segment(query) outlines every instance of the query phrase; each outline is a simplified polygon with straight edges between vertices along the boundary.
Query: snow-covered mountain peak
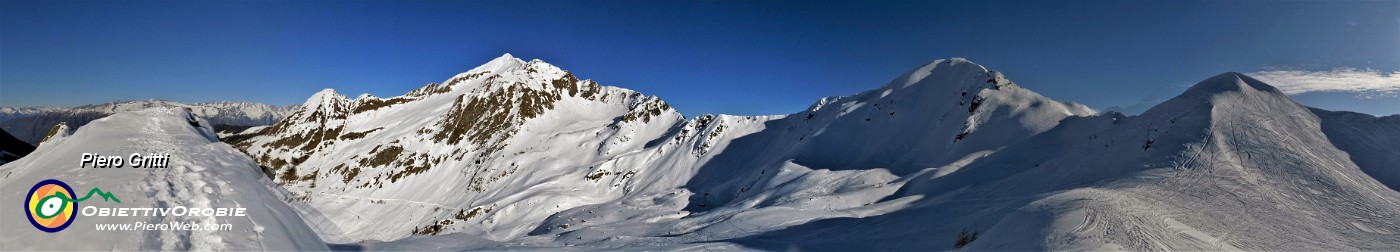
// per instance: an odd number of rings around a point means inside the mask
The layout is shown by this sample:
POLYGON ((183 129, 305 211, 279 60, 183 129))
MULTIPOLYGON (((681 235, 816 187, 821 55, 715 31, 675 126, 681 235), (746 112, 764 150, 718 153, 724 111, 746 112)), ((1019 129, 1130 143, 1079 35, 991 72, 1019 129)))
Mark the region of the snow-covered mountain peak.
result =
MULTIPOLYGON (((903 75, 890 83, 886 88, 893 88, 908 87, 918 83, 937 73, 947 73, 960 75, 964 78, 979 78, 978 76, 987 74, 989 70, 982 66, 964 58, 952 58, 950 59, 939 59, 923 65, 903 75)), ((961 85, 953 88, 966 88, 968 85, 961 85)), ((968 84, 976 84, 974 82, 968 84)), ((984 77, 991 77, 989 75, 984 77)))
POLYGON ((525 65, 526 61, 515 57, 509 53, 506 53, 501 56, 491 60, 484 64, 463 73, 463 74, 467 74, 483 72, 501 72, 519 68, 525 65))
POLYGON ((1239 92, 1247 90, 1277 93, 1281 93, 1278 89, 1270 85, 1243 74, 1235 72, 1227 72, 1212 77, 1197 83, 1181 95, 1184 96, 1203 96, 1226 92, 1239 92))
POLYGON ((347 97, 338 93, 332 88, 326 88, 314 94, 304 102, 303 107, 305 109, 314 110, 331 105, 342 103, 347 100, 347 97))
MULTIPOLYGON (((926 103, 939 103, 943 101, 954 101, 952 105, 976 116, 984 113, 1000 110, 992 108, 1006 108, 1008 112, 1033 121, 1030 126, 1038 131, 1047 129, 1064 116, 1094 114, 1093 110, 1079 103, 1054 101, 1017 85, 1001 73, 963 58, 953 58, 936 60, 915 69, 892 81, 879 89, 868 91, 859 95, 864 103, 891 103, 908 104, 921 107, 926 103), (1042 111, 1044 112, 1026 113, 1029 111, 1042 111)), ((981 119, 969 121, 969 126, 976 126, 981 119)), ((935 111, 940 109, 928 108, 923 111, 935 111)), ((931 105, 937 107, 945 107, 948 105, 931 105)))
MULTIPOLYGON (((953 58, 936 60, 912 70, 881 88, 858 95, 864 103, 883 104, 905 104, 923 108, 930 115, 944 109, 963 110, 971 115, 966 124, 969 133, 989 119, 985 117, 996 111, 1007 111, 1012 116, 1021 118, 1022 123, 1038 132, 1048 129, 1065 116, 1095 114, 1093 110, 1081 104, 1070 102, 1058 102, 1016 85, 1001 73, 963 58, 953 58)), ((947 114, 940 114, 938 120, 946 119, 947 114)))
POLYGON ((1209 111, 1213 114, 1226 113, 1240 113, 1240 110, 1258 110, 1254 113, 1274 113, 1295 114, 1299 112, 1306 112, 1306 109, 1273 86, 1243 74, 1232 72, 1227 72, 1203 80, 1189 88, 1185 92, 1154 107, 1143 113, 1143 117, 1188 117, 1193 115, 1187 115, 1204 111, 1209 111))
POLYGON ((519 87, 530 90, 552 92, 559 89, 570 89, 576 91, 581 88, 586 89, 591 85, 597 87, 596 83, 589 81, 581 81, 575 78, 565 70, 539 59, 527 61, 514 57, 508 53, 472 69, 455 75, 441 84, 431 84, 409 93, 409 96, 415 96, 420 97, 434 94, 451 92, 455 95, 462 94, 458 91, 482 95, 513 87, 519 87))

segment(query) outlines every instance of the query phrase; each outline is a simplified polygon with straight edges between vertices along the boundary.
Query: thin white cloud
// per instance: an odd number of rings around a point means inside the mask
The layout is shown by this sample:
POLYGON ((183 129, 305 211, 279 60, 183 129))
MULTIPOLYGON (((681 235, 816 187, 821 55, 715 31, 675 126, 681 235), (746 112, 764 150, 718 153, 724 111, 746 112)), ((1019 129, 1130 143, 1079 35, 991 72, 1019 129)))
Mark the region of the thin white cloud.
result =
POLYGON ((1400 72, 1393 72, 1387 73, 1369 69, 1339 68, 1329 71, 1274 70, 1261 71, 1250 73, 1248 75, 1278 88, 1283 92, 1289 95, 1312 92, 1336 92, 1355 93, 1364 98, 1387 97, 1394 96, 1400 93, 1400 72))

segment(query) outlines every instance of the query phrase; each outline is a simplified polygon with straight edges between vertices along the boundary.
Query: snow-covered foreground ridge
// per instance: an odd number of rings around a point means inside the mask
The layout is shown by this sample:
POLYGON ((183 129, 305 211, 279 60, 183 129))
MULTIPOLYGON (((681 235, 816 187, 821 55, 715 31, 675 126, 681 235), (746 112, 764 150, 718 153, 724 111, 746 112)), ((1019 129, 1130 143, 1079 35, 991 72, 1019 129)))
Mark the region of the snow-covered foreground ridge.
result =
POLYGON ((0 167, 0 201, 6 205, 0 213, 0 250, 258 250, 323 250, 327 247, 284 201, 288 195, 262 174, 254 162, 227 144, 218 141, 207 121, 184 109, 159 107, 120 113, 94 121, 70 134, 68 127, 59 127, 30 155, 0 167), (95 189, 109 193, 113 200, 95 196, 79 202, 73 211, 72 223, 58 232, 46 233, 32 226, 23 207, 31 187, 51 178, 71 185, 76 200, 95 189), (90 216, 81 212, 88 207, 113 208, 180 208, 185 209, 244 208, 244 216, 146 215, 129 212, 122 216, 90 216), (134 159, 127 159, 123 168, 93 168, 93 163, 82 169, 78 164, 85 153, 126 157, 134 153, 170 153, 168 168, 133 168, 134 159), (101 224, 115 224, 135 228, 134 223, 167 224, 166 228, 115 230, 99 230, 101 224), (180 230, 170 223, 227 225, 228 229, 180 230))
POLYGON ((1395 139, 1396 117, 1379 118, 1309 111, 1269 85, 1233 72, 1214 77, 1139 116, 1096 113, 1080 104, 1055 102, 1018 86, 999 73, 962 59, 938 60, 918 68, 877 89, 849 96, 825 98, 799 113, 777 116, 708 115, 687 119, 655 97, 595 83, 538 60, 525 61, 506 55, 475 69, 395 98, 366 96, 350 99, 327 89, 311 97, 300 112, 237 143, 301 202, 293 202, 326 241, 387 249, 460 249, 508 246, 587 246, 596 248, 730 246, 766 249, 949 249, 963 231, 980 234, 967 248, 997 249, 1262 250, 1400 249, 1400 197, 1395 190, 1394 145, 1369 139, 1395 139))

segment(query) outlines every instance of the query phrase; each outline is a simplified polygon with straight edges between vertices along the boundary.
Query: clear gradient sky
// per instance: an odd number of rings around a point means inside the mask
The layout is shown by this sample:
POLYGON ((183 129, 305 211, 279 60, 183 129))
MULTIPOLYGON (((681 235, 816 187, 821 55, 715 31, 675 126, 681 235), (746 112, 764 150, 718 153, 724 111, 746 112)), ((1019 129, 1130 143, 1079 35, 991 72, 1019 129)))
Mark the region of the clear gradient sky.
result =
POLYGON ((846 95, 877 87, 922 64, 940 58, 963 57, 1006 73, 1013 81, 1056 100, 1081 102, 1097 109, 1143 107, 1177 94, 1192 83, 1226 71, 1269 74, 1272 79, 1293 82, 1295 98, 1309 106, 1384 115, 1400 113, 1400 74, 1390 75, 1400 70, 1400 1, 1350 2, 1102 2, 735 2, 507 1, 359 2, 34 2, 0 1, 0 106, 74 105, 151 98, 190 102, 232 100, 296 105, 321 88, 334 88, 349 96, 368 92, 383 97, 399 95, 427 83, 441 81, 507 52, 522 58, 544 60, 586 78, 659 96, 689 116, 705 113, 752 115, 790 113, 803 109, 822 96, 846 95))

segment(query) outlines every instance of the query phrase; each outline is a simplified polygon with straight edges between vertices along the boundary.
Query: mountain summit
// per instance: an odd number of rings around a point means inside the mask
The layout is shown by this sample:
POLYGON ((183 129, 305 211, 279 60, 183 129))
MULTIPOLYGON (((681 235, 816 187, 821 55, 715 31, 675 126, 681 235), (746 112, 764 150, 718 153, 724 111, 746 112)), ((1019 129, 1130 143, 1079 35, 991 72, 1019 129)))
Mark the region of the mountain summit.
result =
POLYGON ((1276 88, 1260 81, 1242 74, 1233 72, 1227 72, 1201 81, 1189 88, 1184 93, 1155 106, 1142 114, 1146 116, 1161 111, 1175 111, 1197 109, 1213 109, 1220 106, 1230 106, 1230 102, 1244 102, 1269 103, 1273 105, 1280 105, 1291 104, 1301 107, 1276 88))

